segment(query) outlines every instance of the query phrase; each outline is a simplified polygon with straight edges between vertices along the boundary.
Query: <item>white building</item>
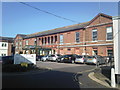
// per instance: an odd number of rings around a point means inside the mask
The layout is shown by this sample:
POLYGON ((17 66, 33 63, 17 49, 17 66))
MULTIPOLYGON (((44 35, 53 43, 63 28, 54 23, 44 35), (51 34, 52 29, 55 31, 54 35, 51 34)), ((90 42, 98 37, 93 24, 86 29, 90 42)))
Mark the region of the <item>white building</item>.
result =
POLYGON ((14 50, 13 45, 14 47, 13 42, 14 44, 14 39, 13 38, 5 37, 0 37, 0 56, 8 56, 14 54, 14 50))
POLYGON ((8 56, 8 42, 0 42, 0 56, 8 56))

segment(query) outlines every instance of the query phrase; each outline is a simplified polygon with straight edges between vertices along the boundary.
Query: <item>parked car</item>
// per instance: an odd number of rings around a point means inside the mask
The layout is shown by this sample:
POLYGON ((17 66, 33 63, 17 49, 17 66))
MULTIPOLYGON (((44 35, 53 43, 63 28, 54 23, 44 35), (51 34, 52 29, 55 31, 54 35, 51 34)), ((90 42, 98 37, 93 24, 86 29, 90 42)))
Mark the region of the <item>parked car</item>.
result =
POLYGON ((41 58, 45 56, 43 55, 38 55, 40 56, 36 56, 36 61, 41 61, 41 58))
POLYGON ((47 61, 49 56, 50 55, 46 55, 42 57, 41 60, 42 61, 47 61))
POLYGON ((57 61, 57 59, 62 55, 58 54, 53 54, 49 56, 48 59, 48 60, 53 61, 57 61))
POLYGON ((77 57, 76 55, 75 63, 85 63, 86 61, 88 56, 86 55, 78 55, 77 57))
POLYGON ((61 62, 62 64, 64 57, 64 55, 60 55, 62 56, 58 57, 57 62, 61 62))
POLYGON ((113 65, 114 65, 114 56, 110 55, 112 56, 104 56, 104 58, 107 66, 107 64, 110 65, 108 64, 113 65))
POLYGON ((2 64, 14 64, 14 56, 3 56, 2 59, 2 64))
POLYGON ((88 56, 88 58, 85 63, 88 64, 97 64, 97 65, 101 64, 105 64, 105 60, 102 56, 96 55, 94 56, 88 56))
POLYGON ((76 54, 70 54, 66 55, 63 55, 62 59, 61 57, 61 62, 66 62, 75 63, 75 60, 77 56, 76 54))

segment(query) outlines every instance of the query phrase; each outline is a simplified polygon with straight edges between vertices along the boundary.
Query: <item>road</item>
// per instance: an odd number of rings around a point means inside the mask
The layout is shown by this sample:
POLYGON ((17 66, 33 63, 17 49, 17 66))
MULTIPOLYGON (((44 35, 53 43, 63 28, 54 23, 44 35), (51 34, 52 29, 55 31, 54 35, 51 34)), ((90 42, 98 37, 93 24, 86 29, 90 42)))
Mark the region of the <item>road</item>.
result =
POLYGON ((107 88, 99 84, 94 81, 91 80, 88 76, 88 74, 96 67, 93 65, 77 64, 64 63, 50 62, 43 62, 37 61, 37 66, 41 68, 46 68, 49 70, 41 71, 34 71, 17 74, 18 73, 12 74, 4 74, 3 72, 2 83, 3 88, 107 88), (77 74, 80 73, 82 74, 77 74))

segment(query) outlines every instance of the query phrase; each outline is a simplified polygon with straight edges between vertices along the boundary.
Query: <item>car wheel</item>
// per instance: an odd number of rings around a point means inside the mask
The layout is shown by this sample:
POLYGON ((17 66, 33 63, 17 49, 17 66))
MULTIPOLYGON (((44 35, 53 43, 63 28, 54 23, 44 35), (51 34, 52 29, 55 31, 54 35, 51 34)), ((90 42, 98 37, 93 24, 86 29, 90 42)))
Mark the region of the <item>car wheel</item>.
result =
POLYGON ((73 65, 75 62, 73 59, 72 61, 73 65))
POLYGON ((97 65, 98 67, 100 64, 98 60, 97 65))

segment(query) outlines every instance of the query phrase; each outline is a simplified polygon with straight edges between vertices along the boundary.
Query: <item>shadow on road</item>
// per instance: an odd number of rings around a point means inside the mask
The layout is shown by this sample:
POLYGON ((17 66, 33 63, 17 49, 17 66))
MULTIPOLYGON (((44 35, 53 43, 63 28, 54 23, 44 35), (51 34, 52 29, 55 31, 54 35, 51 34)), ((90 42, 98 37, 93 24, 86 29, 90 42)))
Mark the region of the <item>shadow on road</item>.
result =
POLYGON ((74 88, 78 89, 79 88, 80 90, 80 87, 78 83, 74 81, 74 76, 73 78, 74 73, 66 72, 51 70, 53 71, 49 71, 42 73, 37 73, 39 72, 35 73, 34 71, 34 74, 30 74, 29 72, 29 74, 21 75, 16 75, 8 76, 10 75, 4 76, 3 74, 2 79, 2 86, 3 90, 5 88, 74 88))

